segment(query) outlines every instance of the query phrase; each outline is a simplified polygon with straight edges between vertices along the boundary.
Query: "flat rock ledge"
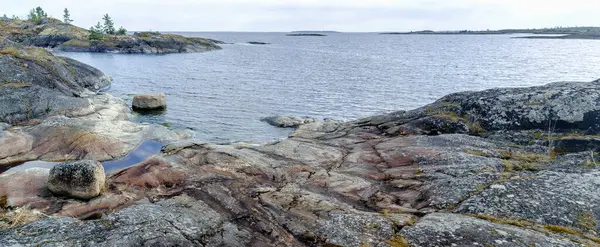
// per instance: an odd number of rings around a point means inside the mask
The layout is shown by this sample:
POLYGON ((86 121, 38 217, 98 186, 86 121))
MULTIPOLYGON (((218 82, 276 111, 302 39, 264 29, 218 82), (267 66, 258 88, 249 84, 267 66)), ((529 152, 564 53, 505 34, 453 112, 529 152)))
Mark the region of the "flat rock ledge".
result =
POLYGON ((155 246, 266 246, 540 246, 600 246, 600 167, 597 152, 600 148, 600 129, 596 120, 600 117, 600 81, 575 83, 554 83, 539 87, 502 89, 452 94, 432 104, 410 111, 401 111, 348 122, 316 122, 302 125, 287 139, 261 146, 239 145, 216 145, 199 142, 179 142, 166 145, 160 153, 138 164, 109 175, 106 193, 87 202, 55 197, 44 192, 45 184, 38 181, 48 173, 40 169, 0 175, 0 205, 6 215, 25 206, 49 216, 26 224, 3 220, 8 229, 0 231, 0 246, 155 246), (548 119, 557 124, 555 130, 548 134, 548 119))

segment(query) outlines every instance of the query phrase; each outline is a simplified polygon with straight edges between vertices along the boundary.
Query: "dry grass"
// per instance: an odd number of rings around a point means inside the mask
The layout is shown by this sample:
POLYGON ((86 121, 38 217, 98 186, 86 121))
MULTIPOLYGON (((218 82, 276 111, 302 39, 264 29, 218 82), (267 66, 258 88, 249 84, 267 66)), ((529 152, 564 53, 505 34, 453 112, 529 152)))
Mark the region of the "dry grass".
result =
POLYGON ((20 53, 16 48, 10 47, 8 48, 7 48, 0 50, 0 55, 7 55, 18 56, 20 53))
POLYGON ((31 87, 32 85, 33 84, 26 82, 3 82, 5 83, 0 83, 0 88, 5 87, 12 87, 16 88, 31 87))
POLYGON ((63 45, 68 46, 84 47, 88 47, 92 44, 89 41, 76 39, 72 39, 68 41, 63 43, 63 45))
POLYGON ((531 226, 535 225, 534 223, 524 220, 517 219, 499 218, 493 216, 487 215, 477 214, 479 215, 470 215, 472 216, 481 219, 496 223, 505 224, 521 227, 531 226))
POLYGON ((577 225, 581 228, 585 230, 592 231, 596 230, 598 224, 593 213, 589 211, 585 211, 577 215, 577 225))
POLYGON ((22 207, 14 210, 0 211, 0 222, 3 222, 7 224, 0 224, 0 230, 2 230, 14 227, 30 222, 36 221, 44 217, 44 214, 36 210, 29 209, 28 207, 22 207))
POLYGON ((400 236, 396 236, 390 240, 386 241, 391 247, 410 247, 409 243, 408 242, 404 237, 400 236))

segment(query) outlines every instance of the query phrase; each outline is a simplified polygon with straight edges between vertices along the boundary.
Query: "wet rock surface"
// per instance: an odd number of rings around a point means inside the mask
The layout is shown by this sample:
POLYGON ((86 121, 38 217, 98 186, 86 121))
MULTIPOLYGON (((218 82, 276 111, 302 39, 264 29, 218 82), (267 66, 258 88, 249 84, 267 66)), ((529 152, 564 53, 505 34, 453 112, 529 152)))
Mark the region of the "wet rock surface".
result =
MULTIPOLYGON (((594 115, 600 91, 600 82, 584 83, 555 83, 529 89, 495 89, 482 92, 453 94, 423 108, 367 118, 345 123, 329 121, 301 125, 288 139, 265 145, 216 145, 192 141, 177 142, 165 145, 160 154, 108 176, 106 193, 87 202, 54 197, 44 193, 43 184, 20 186, 16 181, 43 175, 38 172, 25 172, 0 175, 0 185, 11 182, 11 188, 25 188, 20 190, 0 190, 0 197, 5 196, 10 207, 29 206, 52 217, 0 232, 0 245, 17 245, 34 246, 41 243, 83 246, 134 246, 155 244, 189 246, 430 246, 599 246, 598 224, 600 217, 598 210, 599 168, 593 140, 574 152, 558 148, 557 140, 595 138, 596 133, 592 123, 581 120, 594 115), (558 117, 556 131, 548 133, 542 120, 549 108, 558 117), (529 103, 529 95, 553 95, 541 106, 529 103)), ((32 143, 22 142, 24 151, 32 143)))

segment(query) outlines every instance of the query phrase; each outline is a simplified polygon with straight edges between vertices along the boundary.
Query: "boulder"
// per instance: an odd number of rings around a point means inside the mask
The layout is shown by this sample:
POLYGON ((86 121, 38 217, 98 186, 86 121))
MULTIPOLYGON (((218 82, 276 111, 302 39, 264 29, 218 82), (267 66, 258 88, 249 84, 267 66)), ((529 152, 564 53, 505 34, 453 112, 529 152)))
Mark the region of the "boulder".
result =
POLYGON ((57 195, 72 197, 82 199, 90 199, 98 196, 104 192, 105 188, 105 180, 106 180, 103 166, 100 162, 89 160, 81 160, 83 161, 69 162, 58 164, 51 169, 48 180, 48 189, 53 193, 57 195))
POLYGON ((287 116, 274 116, 270 117, 267 117, 260 120, 273 126, 283 128, 296 128, 302 125, 310 123, 313 123, 317 121, 315 118, 307 117, 308 116, 303 117, 287 116))
POLYGON ((147 94, 135 95, 132 102, 133 110, 138 111, 158 110, 165 109, 166 107, 166 97, 164 93, 159 93, 157 94, 147 94))

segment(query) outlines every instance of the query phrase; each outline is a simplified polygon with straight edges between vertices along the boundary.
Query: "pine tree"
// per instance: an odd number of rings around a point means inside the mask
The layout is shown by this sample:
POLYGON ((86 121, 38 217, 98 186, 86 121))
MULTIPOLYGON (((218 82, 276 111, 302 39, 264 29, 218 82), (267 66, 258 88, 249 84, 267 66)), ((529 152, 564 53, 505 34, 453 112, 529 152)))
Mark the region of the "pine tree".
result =
POLYGON ((105 14, 102 19, 104 20, 104 24, 103 29, 104 33, 107 34, 114 35, 115 33, 114 23, 113 22, 111 18, 108 14, 105 14))
POLYGON ((30 10, 30 12, 28 16, 28 19, 37 24, 43 23, 42 22, 43 20, 47 18, 47 13, 39 6, 34 9, 30 10))
POLYGON ((63 18, 65 23, 69 24, 74 20, 70 19, 70 13, 68 9, 66 8, 65 7, 64 12, 63 18))
POLYGON ((127 30, 121 26, 118 30, 116 34, 119 35, 126 35, 127 30))
POLYGON ((88 38, 90 40, 102 40, 103 38, 103 28, 99 21, 96 25, 91 27, 89 31, 89 35, 88 38))

